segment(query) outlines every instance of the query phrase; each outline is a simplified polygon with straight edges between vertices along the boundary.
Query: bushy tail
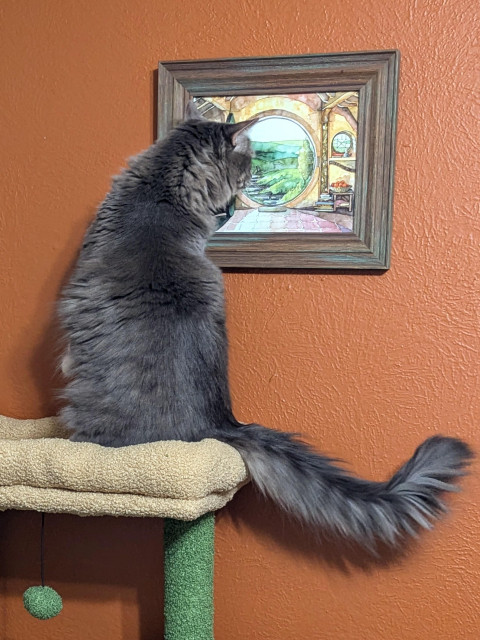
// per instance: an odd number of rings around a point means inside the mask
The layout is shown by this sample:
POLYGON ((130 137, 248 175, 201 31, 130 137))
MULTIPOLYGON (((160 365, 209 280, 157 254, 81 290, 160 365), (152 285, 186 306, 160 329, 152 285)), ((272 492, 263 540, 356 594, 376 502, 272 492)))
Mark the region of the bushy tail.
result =
POLYGON ((215 436, 238 450, 244 459, 252 479, 262 492, 290 514, 309 524, 354 540, 370 548, 374 548, 376 539, 394 545, 406 535, 415 535, 418 527, 431 528, 431 522, 446 510, 441 498, 443 492, 457 490, 452 481, 461 476, 473 455, 468 445, 457 439, 439 436, 432 437, 419 446, 411 459, 386 482, 370 482, 352 476, 329 458, 318 454, 292 434, 272 430, 256 424, 245 425, 233 421, 215 436))

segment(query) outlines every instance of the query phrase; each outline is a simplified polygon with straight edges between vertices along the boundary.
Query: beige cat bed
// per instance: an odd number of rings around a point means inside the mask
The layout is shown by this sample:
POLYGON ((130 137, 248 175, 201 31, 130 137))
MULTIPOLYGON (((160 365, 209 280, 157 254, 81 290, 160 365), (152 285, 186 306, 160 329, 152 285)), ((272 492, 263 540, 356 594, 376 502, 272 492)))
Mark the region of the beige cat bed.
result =
POLYGON ((158 442, 121 448, 107 448, 95 444, 70 442, 66 433, 54 418, 34 420, 21 420, 0 416, 0 511, 10 509, 76 514, 83 516, 112 515, 116 516, 159 517, 190 521, 224 506, 247 481, 247 470, 239 453, 227 444, 209 438, 193 444, 178 441, 158 442))

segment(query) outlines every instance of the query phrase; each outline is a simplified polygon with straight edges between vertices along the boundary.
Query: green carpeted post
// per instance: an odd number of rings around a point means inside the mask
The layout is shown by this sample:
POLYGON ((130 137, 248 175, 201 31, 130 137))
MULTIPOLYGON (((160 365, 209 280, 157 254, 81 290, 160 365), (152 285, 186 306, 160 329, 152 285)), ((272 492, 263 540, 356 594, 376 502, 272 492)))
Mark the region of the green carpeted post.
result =
POLYGON ((208 513, 194 521, 188 522, 170 519, 165 519, 164 532, 164 549, 165 595, 164 600, 165 622, 165 640, 213 640, 213 574, 214 552, 214 532, 215 518, 214 513, 208 513))

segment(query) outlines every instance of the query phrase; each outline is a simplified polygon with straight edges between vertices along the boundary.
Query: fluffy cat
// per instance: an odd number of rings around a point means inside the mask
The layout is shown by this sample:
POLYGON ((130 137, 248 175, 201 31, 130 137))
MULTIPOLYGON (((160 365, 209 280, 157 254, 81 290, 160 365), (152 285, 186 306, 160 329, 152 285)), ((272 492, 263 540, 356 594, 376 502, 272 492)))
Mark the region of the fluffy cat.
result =
POLYGON ((427 527, 444 509, 440 493, 454 490, 453 483, 473 456, 468 446, 458 439, 438 436, 425 440, 410 460, 386 482, 371 482, 355 478, 330 459, 315 452, 293 434, 272 430, 259 425, 239 423, 232 414, 227 372, 227 347, 222 274, 205 254, 206 243, 215 229, 215 216, 250 179, 251 156, 247 128, 253 123, 223 124, 203 120, 190 105, 187 120, 167 136, 133 159, 113 184, 86 235, 77 264, 59 305, 59 314, 70 345, 64 363, 69 380, 64 393, 66 404, 60 416, 73 433, 72 439, 116 447, 160 440, 218 438, 239 450, 257 487, 285 510, 302 521, 371 547, 379 540, 394 545, 420 527, 427 527))

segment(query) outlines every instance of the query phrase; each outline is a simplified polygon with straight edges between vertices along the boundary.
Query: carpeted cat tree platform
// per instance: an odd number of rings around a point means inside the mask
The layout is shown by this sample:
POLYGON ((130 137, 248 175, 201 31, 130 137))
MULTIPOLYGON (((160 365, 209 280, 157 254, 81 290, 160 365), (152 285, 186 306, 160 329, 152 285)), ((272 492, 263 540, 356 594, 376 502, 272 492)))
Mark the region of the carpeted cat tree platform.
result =
MULTIPOLYGON (((239 453, 228 445, 210 438, 194 444, 176 441, 153 443, 120 448, 106 448, 95 444, 70 442, 67 435, 55 419, 21 420, 0 416, 0 511, 10 509, 95 516, 104 515, 165 518, 164 537, 165 561, 165 640, 213 640, 213 591, 214 511, 224 506, 248 480, 245 466, 239 453)), ((24 597, 25 605, 36 617, 52 617, 43 614, 35 599, 37 592, 32 592, 33 604, 24 597)))

